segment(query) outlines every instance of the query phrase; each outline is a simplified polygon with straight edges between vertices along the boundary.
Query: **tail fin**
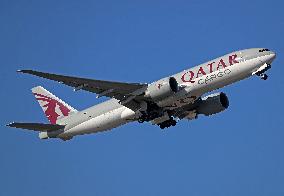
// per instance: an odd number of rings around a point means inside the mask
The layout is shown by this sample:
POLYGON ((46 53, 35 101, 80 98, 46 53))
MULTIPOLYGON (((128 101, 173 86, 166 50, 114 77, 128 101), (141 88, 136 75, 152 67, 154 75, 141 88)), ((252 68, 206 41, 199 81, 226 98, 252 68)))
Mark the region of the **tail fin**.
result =
POLYGON ((62 118, 71 114, 72 113, 77 112, 77 110, 70 106, 60 99, 42 87, 41 86, 38 86, 33 88, 32 87, 32 91, 38 101, 46 116, 50 122, 52 124, 56 124, 58 119, 62 118))

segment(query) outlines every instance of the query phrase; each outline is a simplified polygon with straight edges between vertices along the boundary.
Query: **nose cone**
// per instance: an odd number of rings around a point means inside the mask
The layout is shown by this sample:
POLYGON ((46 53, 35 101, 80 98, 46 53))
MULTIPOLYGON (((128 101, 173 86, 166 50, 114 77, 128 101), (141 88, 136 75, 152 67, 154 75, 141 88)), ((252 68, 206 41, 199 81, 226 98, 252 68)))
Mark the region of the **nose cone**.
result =
POLYGON ((272 52, 272 55, 273 61, 276 57, 276 53, 274 52, 272 52))
POLYGON ((268 64, 271 64, 274 60, 276 57, 276 53, 272 51, 271 50, 269 56, 270 56, 268 64))

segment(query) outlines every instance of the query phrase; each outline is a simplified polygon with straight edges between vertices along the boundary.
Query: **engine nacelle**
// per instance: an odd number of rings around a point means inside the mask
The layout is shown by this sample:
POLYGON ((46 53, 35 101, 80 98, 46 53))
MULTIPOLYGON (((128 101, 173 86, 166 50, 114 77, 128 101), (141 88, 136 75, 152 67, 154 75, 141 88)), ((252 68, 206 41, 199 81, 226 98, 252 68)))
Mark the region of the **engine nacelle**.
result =
POLYGON ((206 116, 216 114, 223 111, 228 108, 229 105, 229 101, 227 96, 226 95, 226 94, 221 92, 221 93, 212 94, 201 99, 201 102, 197 108, 197 113, 202 114, 203 114, 206 116))
POLYGON ((155 101, 159 101, 164 99, 172 95, 177 92, 178 92, 179 89, 178 84, 175 78, 173 77, 169 77, 171 78, 164 79, 154 83, 150 85, 145 93, 145 97, 147 97, 151 98, 155 101))

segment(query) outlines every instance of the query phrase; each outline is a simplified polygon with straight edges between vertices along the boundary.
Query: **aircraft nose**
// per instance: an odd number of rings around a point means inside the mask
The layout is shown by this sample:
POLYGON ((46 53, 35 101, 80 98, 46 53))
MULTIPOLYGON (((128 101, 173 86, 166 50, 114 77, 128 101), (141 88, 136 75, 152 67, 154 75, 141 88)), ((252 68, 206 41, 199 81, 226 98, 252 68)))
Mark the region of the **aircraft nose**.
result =
POLYGON ((259 50, 260 53, 263 58, 261 61, 266 63, 270 65, 274 61, 276 57, 276 53, 275 52, 268 49, 263 49, 259 50))
POLYGON ((276 57, 276 53, 274 52, 272 52, 273 57, 273 61, 276 57))
POLYGON ((270 57, 271 55, 270 59, 270 63, 272 63, 272 60, 273 62, 276 57, 276 53, 272 51, 270 51, 270 57))

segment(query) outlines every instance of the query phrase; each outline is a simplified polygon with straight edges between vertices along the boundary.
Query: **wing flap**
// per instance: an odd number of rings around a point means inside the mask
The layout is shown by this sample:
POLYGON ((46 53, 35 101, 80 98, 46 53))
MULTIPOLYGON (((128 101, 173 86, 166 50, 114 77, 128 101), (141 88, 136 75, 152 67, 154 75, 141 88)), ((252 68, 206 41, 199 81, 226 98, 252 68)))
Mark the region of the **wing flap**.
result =
POLYGON ((62 129, 64 129, 65 126, 64 125, 52 124, 35 123, 20 123, 14 122, 7 125, 6 126, 17 128, 20 128, 30 130, 43 132, 47 132, 56 131, 62 129))

